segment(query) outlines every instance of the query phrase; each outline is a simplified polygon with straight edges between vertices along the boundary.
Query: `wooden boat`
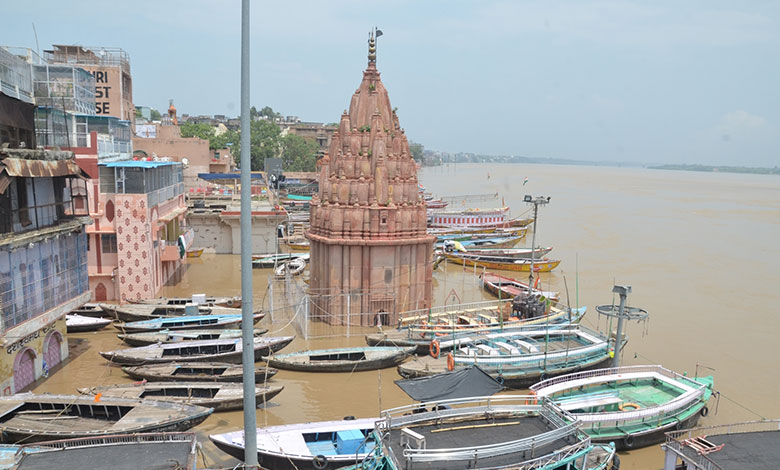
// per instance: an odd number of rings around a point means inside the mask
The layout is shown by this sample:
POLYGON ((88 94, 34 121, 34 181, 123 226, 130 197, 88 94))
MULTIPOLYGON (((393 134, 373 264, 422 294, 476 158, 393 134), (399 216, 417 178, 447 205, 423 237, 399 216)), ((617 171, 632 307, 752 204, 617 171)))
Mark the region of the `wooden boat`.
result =
POLYGON ((496 317, 487 320, 481 319, 483 323, 468 324, 464 323, 451 324, 443 322, 427 324, 420 324, 409 327, 383 331, 379 333, 365 335, 366 343, 372 346, 394 346, 401 347, 416 346, 416 354, 428 354, 431 349, 431 342, 437 339, 439 350, 444 351, 470 342, 480 335, 485 335, 494 333, 532 331, 539 328, 558 329, 565 329, 577 324, 586 312, 586 307, 571 310, 553 307, 547 315, 537 317, 525 318, 513 317, 501 323, 496 317))
POLYGON ((308 240, 302 237, 298 237, 294 238, 286 238, 281 240, 289 249, 293 251, 308 252, 310 249, 310 244, 308 240))
POLYGON ((102 309, 98 303, 86 303, 80 307, 69 312, 72 314, 95 318, 114 318, 113 315, 106 312, 102 309))
POLYGON ((428 226, 432 228, 494 228, 504 226, 509 209, 509 207, 503 207, 492 209, 471 209, 451 211, 438 211, 429 213, 429 222, 428 226))
POLYGON ((189 258, 196 258, 200 257, 203 253, 204 249, 202 247, 201 249, 193 250, 187 250, 186 253, 186 257, 189 258))
POLYGON ((212 413, 212 409, 198 406, 138 399, 108 398, 96 400, 93 396, 34 394, 28 392, 0 398, 0 430, 3 442, 10 443, 23 442, 38 442, 59 439, 148 432, 185 431, 201 423, 212 413))
POLYGON ((300 258, 292 259, 293 260, 286 261, 278 265, 274 270, 274 276, 277 278, 285 278, 288 274, 291 276, 295 276, 301 274, 304 270, 306 266, 306 261, 300 258))
MULTIPOLYGON (((593 470, 615 469, 615 448, 612 444, 594 445, 590 438, 579 429, 579 423, 570 421, 567 413, 548 401, 538 400, 534 396, 504 395, 498 396, 446 400, 408 405, 383 411, 373 433, 374 448, 367 457, 344 469, 393 470, 423 468, 430 470, 457 469, 593 470)), ((319 469, 330 463, 324 454, 322 459, 315 457, 319 469)))
POLYGON ((131 304, 125 305, 101 304, 101 307, 108 312, 112 312, 116 319, 125 322, 132 322, 180 316, 205 315, 239 315, 242 313, 240 309, 205 305, 180 305, 174 304, 170 305, 164 304, 131 304))
POLYGON ((206 306, 213 306, 233 308, 239 309, 242 304, 240 296, 227 297, 227 296, 218 297, 212 296, 205 296, 205 299, 198 299, 198 295, 194 295, 190 297, 166 297, 150 299, 134 300, 128 300, 129 303, 136 304, 169 305, 179 305, 183 306, 190 303, 195 303, 206 306))
POLYGON ((480 238, 518 236, 522 238, 526 236, 528 229, 527 227, 497 227, 495 228, 478 229, 468 228, 428 228, 427 233, 432 235, 436 235, 438 240, 441 241, 448 239, 459 241, 480 238))
POLYGON ((396 347, 353 347, 349 348, 326 349, 305 351, 279 355, 273 355, 263 359, 271 366, 280 369, 313 372, 350 372, 381 369, 398 365, 408 356, 414 353, 415 347, 400 348, 396 347))
MULTIPOLYGON (((487 334, 473 339, 468 343, 459 342, 458 349, 444 355, 419 357, 413 360, 399 365, 398 370, 403 377, 412 378, 426 376, 472 365, 478 366, 501 383, 513 388, 522 388, 531 385, 543 377, 550 377, 578 371, 602 367, 608 363, 614 354, 611 342, 599 333, 580 326, 574 326, 566 329, 551 329, 541 328, 530 331, 526 330, 487 334)), ((440 349, 432 346, 432 352, 440 349)), ((447 339, 442 339, 439 343, 444 343, 447 339)))
MULTIPOLYGON (((124 323, 118 322, 114 322, 113 326, 124 333, 128 333, 149 332, 161 330, 183 330, 206 329, 218 329, 239 328, 242 322, 242 316, 237 314, 232 315, 203 315, 159 318, 141 321, 124 323)), ((254 317, 254 323, 256 323, 265 316, 257 313, 254 317)))
MULTIPOLYGON (((530 259, 518 259, 503 257, 494 257, 475 255, 471 255, 467 253, 448 253, 444 252, 439 255, 444 256, 449 261, 462 265, 471 267, 475 266, 488 269, 493 269, 514 271, 529 272, 532 264, 530 259)), ((541 259, 533 261, 533 266, 534 272, 550 272, 560 264, 560 260, 541 259)))
POLYGON ((615 442, 619 450, 649 446, 664 442, 666 432, 695 426, 700 416, 705 416, 708 412, 706 405, 712 394, 713 377, 687 377, 657 365, 644 365, 602 369, 565 375, 537 383, 530 388, 541 398, 546 396, 583 423, 582 429, 596 442, 615 442))
POLYGON ((110 319, 87 317, 74 314, 66 314, 66 328, 68 333, 96 331, 105 327, 111 323, 110 319))
MULTIPOLYGON (((146 346, 98 353, 112 363, 120 365, 140 365, 171 362, 218 362, 241 363, 242 357, 242 339, 192 341, 169 344, 157 344, 146 346)), ((254 338, 254 355, 255 361, 259 360, 264 356, 279 350, 289 344, 294 339, 292 335, 285 337, 264 337, 254 338)))
MULTIPOLYGON (((486 272, 480 275, 480 279, 485 290, 500 298, 509 299, 519 296, 524 296, 528 291, 528 284, 512 278, 502 276, 490 272, 486 272)), ((533 289, 533 293, 537 294, 556 302, 559 300, 559 293, 555 291, 546 291, 533 289)))
MULTIPOLYGON (((122 368, 123 372, 132 378, 137 380, 160 381, 177 381, 181 380, 193 382, 242 382, 242 365, 238 364, 207 362, 175 362, 177 363, 154 364, 138 366, 127 366, 122 368)), ((255 379, 256 383, 262 383, 276 374, 278 370, 259 365, 255 370, 255 379)))
MULTIPOLYGON (((211 383, 197 382, 138 382, 140 383, 99 386, 78 389, 79 393, 93 396, 98 395, 109 398, 115 397, 133 399, 146 399, 158 401, 179 403, 213 408, 215 412, 234 410, 243 408, 243 384, 237 383, 225 383, 215 382, 211 383)), ((255 385, 255 395, 258 403, 265 403, 282 391, 284 386, 255 385)))
MULTIPOLYGON (((499 236, 495 237, 484 237, 461 241, 458 241, 464 249, 469 250, 481 248, 497 249, 500 248, 510 248, 517 244, 521 239, 523 237, 515 236, 499 236)), ((446 240, 435 244, 435 248, 441 250, 445 250, 448 245, 455 242, 450 240, 446 240)))
POLYGON ((463 246, 468 250, 464 253, 471 255, 494 257, 492 256, 519 259, 530 259, 532 255, 532 251, 535 259, 541 259, 552 250, 552 247, 539 247, 534 250, 527 248, 499 248, 491 247, 483 248, 479 247, 475 248, 463 246))
POLYGON ((253 255, 252 264, 253 268, 272 268, 281 262, 287 261, 298 258, 305 259, 308 263, 309 257, 309 253, 278 253, 280 254, 257 255, 253 255))
POLYGON ((135 470, 168 469, 195 470, 198 446, 194 433, 182 433, 138 433, 130 435, 115 435, 48 441, 39 444, 16 446, 16 453, 6 467, 0 460, 0 469, 29 470, 51 469, 68 470, 95 468, 109 468, 113 470, 135 470))
MULTIPOLYGON (((375 444, 372 435, 376 418, 350 419, 309 423, 300 423, 257 428, 257 447, 258 463, 264 468, 272 468, 278 470, 321 470, 325 468, 338 468, 363 459, 373 450, 375 444)), ((243 461, 245 447, 243 430, 208 436, 217 448, 238 459, 243 461)))
POLYGON ((426 208, 429 209, 442 209, 446 207, 449 203, 449 202, 441 200, 442 199, 433 199, 429 200, 426 200, 426 208))
MULTIPOLYGON (((118 338, 127 344, 134 347, 145 346, 158 343, 173 343, 185 341, 216 339, 226 339, 239 338, 243 335, 240 329, 204 329, 200 330, 166 330, 138 333, 118 334, 118 338)), ((259 336, 266 333, 268 329, 254 329, 254 336, 259 336)))

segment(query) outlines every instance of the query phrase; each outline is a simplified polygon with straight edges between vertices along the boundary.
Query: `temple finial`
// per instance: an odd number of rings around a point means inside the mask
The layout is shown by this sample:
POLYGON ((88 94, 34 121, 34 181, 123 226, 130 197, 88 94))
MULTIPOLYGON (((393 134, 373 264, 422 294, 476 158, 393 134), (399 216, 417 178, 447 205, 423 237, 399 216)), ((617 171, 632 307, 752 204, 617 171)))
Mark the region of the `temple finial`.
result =
POLYGON ((376 42, 378 38, 383 35, 383 32, 377 28, 374 28, 374 30, 369 32, 369 38, 368 42, 369 46, 369 55, 368 53, 369 64, 376 62, 376 42))

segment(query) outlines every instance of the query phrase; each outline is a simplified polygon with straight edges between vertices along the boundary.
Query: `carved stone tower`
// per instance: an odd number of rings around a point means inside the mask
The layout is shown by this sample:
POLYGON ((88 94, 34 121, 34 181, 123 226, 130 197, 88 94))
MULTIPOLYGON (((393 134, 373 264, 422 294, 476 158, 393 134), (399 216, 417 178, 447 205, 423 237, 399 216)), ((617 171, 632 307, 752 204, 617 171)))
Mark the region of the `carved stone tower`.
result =
POLYGON ((384 325, 394 325, 399 311, 430 308, 432 296, 432 250, 435 237, 427 234, 426 206, 418 190, 417 170, 409 150, 408 142, 376 67, 376 41, 372 33, 369 37, 369 60, 360 85, 352 97, 348 112, 343 113, 327 153, 319 162, 319 192, 311 200, 311 228, 306 234, 311 244, 310 287, 312 315, 335 324, 347 323, 346 314, 362 314, 361 325, 374 325, 379 318, 384 325), (347 302, 346 293, 353 294, 347 302))

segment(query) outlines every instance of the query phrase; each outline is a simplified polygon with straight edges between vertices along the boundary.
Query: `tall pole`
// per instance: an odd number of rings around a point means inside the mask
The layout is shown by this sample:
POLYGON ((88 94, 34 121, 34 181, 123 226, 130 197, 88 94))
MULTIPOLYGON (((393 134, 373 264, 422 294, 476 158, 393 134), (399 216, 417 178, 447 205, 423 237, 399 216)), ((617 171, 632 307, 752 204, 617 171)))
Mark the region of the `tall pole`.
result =
POLYGON ((627 294, 631 292, 631 286, 616 286, 613 287, 613 292, 619 294, 620 298, 616 338, 615 341, 614 354, 612 361, 611 367, 615 368, 619 366, 619 355, 622 342, 623 325, 625 317, 625 306, 627 294))
POLYGON ((535 239, 537 231, 537 220, 538 204, 535 200, 533 203, 534 205, 533 228, 532 243, 531 250, 532 248, 531 258, 531 262, 529 276, 529 285, 528 294, 530 298, 532 292, 533 286, 533 278, 535 254, 535 249, 534 251, 535 243, 535 239))
POLYGON ((249 469, 258 466, 257 450, 256 419, 255 380, 253 326, 253 312, 252 253, 251 187, 250 98, 249 44, 250 20, 249 11, 250 5, 249 0, 242 0, 241 19, 241 146, 240 154, 241 170, 241 281, 242 303, 242 348, 243 384, 244 438, 244 461, 249 469))

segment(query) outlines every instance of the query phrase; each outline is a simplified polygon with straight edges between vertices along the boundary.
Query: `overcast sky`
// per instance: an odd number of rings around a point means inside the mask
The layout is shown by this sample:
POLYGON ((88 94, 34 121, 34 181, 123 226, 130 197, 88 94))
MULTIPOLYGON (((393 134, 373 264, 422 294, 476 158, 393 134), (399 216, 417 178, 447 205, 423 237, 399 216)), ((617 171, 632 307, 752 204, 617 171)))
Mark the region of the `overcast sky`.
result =
MULTIPOLYGON (((336 122, 347 105, 367 63, 367 32, 375 25, 385 32, 378 42, 378 67, 408 136, 430 149, 594 160, 780 166, 780 2, 772 1, 504 1, 300 1, 252 1, 251 103, 310 121, 336 122)), ((35 48, 34 22, 41 51, 55 43, 120 47, 130 53, 135 104, 165 109, 171 97, 182 114, 239 114, 240 0, 53 1, 5 2, 0 43, 35 48)))

